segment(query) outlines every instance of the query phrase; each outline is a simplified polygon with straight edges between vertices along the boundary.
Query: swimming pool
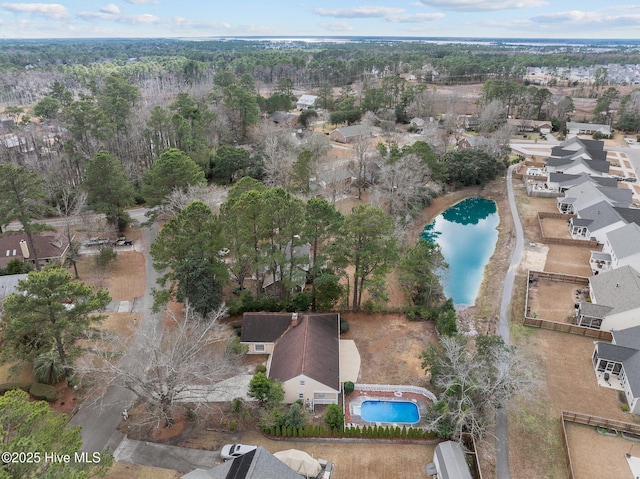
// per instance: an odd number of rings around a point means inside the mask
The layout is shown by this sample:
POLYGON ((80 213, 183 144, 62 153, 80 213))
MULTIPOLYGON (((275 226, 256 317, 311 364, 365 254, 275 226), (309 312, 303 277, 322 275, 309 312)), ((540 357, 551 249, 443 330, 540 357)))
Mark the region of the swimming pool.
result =
POLYGON ((362 403, 360 413, 362 419, 368 422, 385 423, 396 423, 413 424, 419 421, 420 417, 417 405, 411 402, 405 401, 401 401, 367 400, 362 403))

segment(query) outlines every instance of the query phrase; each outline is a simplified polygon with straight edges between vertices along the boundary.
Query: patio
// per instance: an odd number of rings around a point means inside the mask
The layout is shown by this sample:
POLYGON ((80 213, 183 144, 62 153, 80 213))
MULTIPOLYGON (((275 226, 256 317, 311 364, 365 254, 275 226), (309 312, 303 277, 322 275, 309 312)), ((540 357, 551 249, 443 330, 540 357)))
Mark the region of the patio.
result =
POLYGON ((363 426, 367 425, 371 426, 375 425, 390 426, 402 426, 422 428, 426 427, 428 422, 426 419, 427 408, 431 400, 423 394, 415 392, 403 390, 409 388, 414 389, 414 387, 408 386, 396 386, 394 391, 363 390, 357 389, 344 398, 345 404, 344 410, 345 414, 345 423, 347 426, 352 425, 363 426), (364 420, 360 415, 360 407, 366 400, 380 400, 392 402, 411 402, 417 405, 420 418, 418 422, 413 424, 370 422, 364 420))

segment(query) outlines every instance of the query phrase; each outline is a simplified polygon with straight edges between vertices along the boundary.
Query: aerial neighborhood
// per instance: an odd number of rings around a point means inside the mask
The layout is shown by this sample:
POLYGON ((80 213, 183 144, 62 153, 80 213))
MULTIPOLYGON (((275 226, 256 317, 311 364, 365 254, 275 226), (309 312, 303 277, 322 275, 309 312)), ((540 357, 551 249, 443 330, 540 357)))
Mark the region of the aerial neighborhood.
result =
MULTIPOLYGON (((0 360, 1 478, 67 477, 229 479, 426 477, 431 479, 640 477, 640 322, 640 53, 626 44, 469 42, 231 37, 210 40, 0 40, 0 360)), ((135 20, 113 3, 89 18, 135 20)), ((5 4, 7 12, 40 12, 43 4, 5 4)), ((405 22, 396 11, 389 22, 405 22)))

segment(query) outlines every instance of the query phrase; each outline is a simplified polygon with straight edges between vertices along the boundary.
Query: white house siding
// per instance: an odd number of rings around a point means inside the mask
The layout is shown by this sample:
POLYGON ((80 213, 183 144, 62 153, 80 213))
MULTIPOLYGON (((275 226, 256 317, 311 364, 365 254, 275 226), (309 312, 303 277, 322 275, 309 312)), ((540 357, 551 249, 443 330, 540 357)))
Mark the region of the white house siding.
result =
POLYGON ((596 231, 588 231, 588 235, 587 239, 589 239, 594 236, 599 244, 604 244, 607 240, 606 232, 607 233, 621 227, 625 226, 625 222, 621 220, 617 222, 602 228, 596 231))
POLYGON ((617 330, 621 330, 640 325, 640 308, 633 309, 615 314, 608 315, 604 318, 600 328, 602 330, 608 331, 617 330))
POLYGON ((272 354, 274 346, 274 343, 267 343, 245 342, 241 342, 242 345, 246 345, 248 348, 247 354, 272 354), (261 345, 265 348, 262 350, 258 350, 257 345, 261 345))
POLYGON ((338 401, 339 391, 334 390, 315 380, 304 375, 300 375, 283 383, 285 394, 284 402, 290 404, 295 402, 300 399, 300 394, 303 394, 303 400, 305 404, 312 404, 318 393, 324 394, 325 399, 335 400, 336 404, 338 401), (304 385, 300 383, 304 381, 304 385))

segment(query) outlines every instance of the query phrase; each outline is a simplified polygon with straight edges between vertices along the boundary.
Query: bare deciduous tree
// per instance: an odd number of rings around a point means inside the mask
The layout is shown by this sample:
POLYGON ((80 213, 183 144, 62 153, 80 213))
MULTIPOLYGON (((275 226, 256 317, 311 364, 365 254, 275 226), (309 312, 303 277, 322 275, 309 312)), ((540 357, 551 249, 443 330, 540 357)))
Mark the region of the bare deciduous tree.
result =
POLYGON ((353 143, 354 158, 350 163, 350 169, 355 178, 356 186, 358 190, 358 199, 362 199, 362 193, 370 180, 369 175, 369 162, 370 164, 369 151, 370 147, 369 142, 365 139, 360 138, 353 143))
POLYGON ((506 345, 499 336, 477 336, 475 348, 466 337, 458 336, 441 336, 440 341, 442 348, 433 345, 421 355, 422 365, 431 376, 431 384, 441 391, 437 402, 432 406, 428 415, 430 420, 429 428, 438 431, 441 437, 451 437, 459 439, 463 433, 469 433, 477 439, 483 439, 494 420, 497 411, 515 396, 524 396, 536 389, 539 383, 529 358, 513 347, 506 345))
POLYGON ((172 425, 175 409, 181 398, 194 389, 212 391, 221 388, 220 382, 238 373, 237 362, 238 356, 227 344, 228 336, 221 327, 218 320, 226 314, 226 308, 222 306, 205 319, 195 319, 192 312, 187 312, 184 318, 179 318, 167 310, 168 324, 139 330, 132 345, 128 338, 104 333, 94 340, 92 355, 85 356, 75 369, 84 377, 91 380, 104 393, 108 387, 116 385, 127 389, 134 393, 138 400, 146 405, 150 414, 148 419, 166 423, 167 428, 172 425))

